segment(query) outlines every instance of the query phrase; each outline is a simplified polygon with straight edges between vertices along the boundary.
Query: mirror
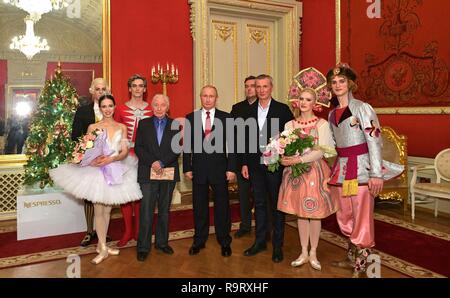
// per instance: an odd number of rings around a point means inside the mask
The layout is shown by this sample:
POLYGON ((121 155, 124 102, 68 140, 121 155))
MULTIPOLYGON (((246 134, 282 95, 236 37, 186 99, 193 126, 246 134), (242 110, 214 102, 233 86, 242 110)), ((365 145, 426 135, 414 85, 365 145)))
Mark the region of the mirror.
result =
POLYGON ((24 20, 28 13, 20 8, 0 1, 0 163, 26 161, 23 149, 24 142, 28 134, 28 125, 30 117, 45 82, 53 74, 59 60, 63 73, 70 78, 72 84, 76 89, 80 97, 80 103, 89 102, 90 96, 88 89, 93 78, 102 76, 109 79, 109 0, 69 0, 69 6, 59 10, 54 10, 42 15, 38 21, 34 23, 34 34, 46 39, 50 48, 48 51, 40 51, 29 60, 22 51, 9 49, 13 36, 25 35, 26 25, 24 20))

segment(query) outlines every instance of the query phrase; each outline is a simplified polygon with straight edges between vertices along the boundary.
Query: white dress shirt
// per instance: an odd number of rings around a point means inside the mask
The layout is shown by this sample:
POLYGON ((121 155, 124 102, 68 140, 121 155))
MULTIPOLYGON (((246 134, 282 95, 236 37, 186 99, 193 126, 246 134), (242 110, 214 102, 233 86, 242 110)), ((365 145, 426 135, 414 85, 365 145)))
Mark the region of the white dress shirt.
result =
MULTIPOLYGON (((201 116, 202 118, 202 123, 203 131, 205 131, 206 120, 207 116, 206 112, 207 112, 206 110, 202 108, 201 110, 202 112, 201 116)), ((209 110, 210 114, 211 124, 211 128, 213 127, 215 111, 215 108, 213 108, 209 110)))
POLYGON ((98 102, 94 102, 94 107, 95 121, 97 122, 101 120, 102 120, 103 116, 103 115, 100 110, 98 102))
POLYGON ((271 102, 271 98, 266 108, 263 108, 259 102, 258 103, 258 116, 257 114, 258 120, 259 130, 261 131, 263 127, 267 117, 271 102))

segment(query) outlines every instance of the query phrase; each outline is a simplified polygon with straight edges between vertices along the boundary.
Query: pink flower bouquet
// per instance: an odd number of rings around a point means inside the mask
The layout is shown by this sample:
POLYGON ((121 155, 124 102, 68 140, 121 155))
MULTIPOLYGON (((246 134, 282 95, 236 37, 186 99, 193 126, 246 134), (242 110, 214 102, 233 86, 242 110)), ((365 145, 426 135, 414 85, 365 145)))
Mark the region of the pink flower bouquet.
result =
POLYGON ((80 138, 78 142, 75 146, 74 150, 72 154, 72 158, 71 162, 77 164, 81 164, 81 166, 87 165, 98 156, 102 154, 98 154, 93 158, 94 152, 100 153, 103 152, 99 150, 99 146, 96 146, 95 142, 99 143, 98 142, 97 137, 104 131, 100 129, 95 130, 86 134, 80 138), (87 160, 89 155, 89 163, 87 160))
MULTIPOLYGON (((270 140, 263 153, 263 163, 267 166, 269 171, 274 172, 278 170, 280 165, 282 155, 286 156, 303 155, 311 150, 314 145, 314 139, 311 135, 306 134, 300 129, 288 130, 283 131, 278 137, 270 140)), ((310 170, 310 165, 307 163, 299 163, 291 166, 293 177, 297 177, 310 170)))

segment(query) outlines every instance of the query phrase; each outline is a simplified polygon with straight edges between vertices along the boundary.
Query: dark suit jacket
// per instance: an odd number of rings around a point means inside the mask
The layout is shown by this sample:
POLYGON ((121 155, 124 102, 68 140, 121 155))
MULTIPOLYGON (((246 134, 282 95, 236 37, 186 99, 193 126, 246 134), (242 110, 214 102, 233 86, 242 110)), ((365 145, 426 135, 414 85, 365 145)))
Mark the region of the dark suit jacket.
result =
POLYGON ((76 112, 74 118, 71 137, 73 141, 77 141, 79 137, 85 134, 86 134, 89 125, 95 123, 94 103, 91 103, 91 104, 79 107, 76 112))
POLYGON ((180 181, 178 159, 179 153, 175 153, 171 145, 173 137, 181 131, 179 129, 171 130, 171 125, 174 120, 170 118, 167 118, 167 122, 163 134, 160 145, 158 145, 157 135, 154 123, 155 116, 154 116, 140 120, 136 137, 134 150, 139 160, 138 167, 138 183, 146 183, 150 182, 150 166, 156 161, 161 161, 165 167, 175 167, 174 181, 180 181))
MULTIPOLYGON (((295 118, 287 105, 277 101, 272 98, 264 127, 260 133, 258 124, 258 131, 247 131, 247 133, 257 135, 257 144, 253 144, 249 143, 250 138, 249 135, 246 136, 247 145, 246 146, 250 151, 245 154, 242 160, 243 165, 247 165, 250 167, 255 167, 261 163, 261 159, 262 154, 260 150, 260 145, 263 146, 267 145, 270 138, 275 136, 283 131, 285 124, 295 118), (279 123, 278 127, 272 127, 271 119, 275 119, 278 118, 279 123), (257 153, 250 153, 255 152, 257 153)), ((248 118, 253 117, 256 121, 258 123, 258 111, 259 99, 248 109, 248 118)))
MULTIPOLYGON (((241 118, 245 120, 248 116, 249 111, 248 113, 250 107, 256 103, 256 101, 254 102, 250 105, 247 99, 244 99, 244 100, 237 103, 232 106, 232 109, 230 113, 231 115, 234 119, 241 118)), ((238 152, 238 145, 241 141, 245 143, 246 137, 237 139, 240 135, 245 134, 245 127, 241 127, 237 126, 235 129, 235 151, 233 151, 237 153, 237 171, 240 172, 241 170, 242 165, 244 156, 244 153, 238 152), (241 134, 238 133, 239 130, 241 134)))
POLYGON ((226 171, 236 172, 236 155, 233 153, 227 153, 227 142, 230 143, 231 134, 229 131, 227 136, 226 119, 232 119, 231 115, 216 108, 212 128, 212 134, 215 134, 215 128, 218 122, 222 122, 223 133, 214 137, 210 136, 210 142, 213 147, 216 143, 216 138, 222 138, 223 147, 210 153, 205 152, 203 145, 204 135, 201 116, 202 110, 194 111, 186 116, 186 120, 190 125, 190 131, 185 124, 184 140, 183 165, 183 173, 193 171, 193 183, 204 184, 208 182, 212 184, 218 184, 226 182, 226 171), (202 143, 201 152, 194 152, 195 146, 195 141, 202 143), (186 142, 187 138, 191 139, 190 143, 186 142), (194 137, 199 138, 201 135, 201 140, 194 137))
POLYGON ((233 105, 230 113, 233 118, 235 119, 240 117, 246 119, 244 118, 248 115, 248 111, 251 106, 256 103, 256 101, 252 104, 250 105, 247 100, 247 99, 244 100, 239 102, 233 105))

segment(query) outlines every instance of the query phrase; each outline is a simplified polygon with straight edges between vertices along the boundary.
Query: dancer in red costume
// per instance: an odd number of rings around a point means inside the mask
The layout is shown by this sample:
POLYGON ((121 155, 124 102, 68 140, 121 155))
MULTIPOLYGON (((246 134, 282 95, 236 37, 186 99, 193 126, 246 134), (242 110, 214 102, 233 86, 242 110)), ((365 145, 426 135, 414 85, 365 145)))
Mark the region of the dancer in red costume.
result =
MULTIPOLYGON (((115 120, 126 125, 127 127, 127 137, 130 141, 130 154, 134 154, 134 144, 139 120, 153 116, 152 115, 151 105, 144 100, 144 94, 147 90, 147 82, 146 78, 136 74, 130 77, 128 81, 128 87, 131 97, 129 101, 117 107, 114 116, 115 120)), ((139 227, 139 221, 140 201, 136 201, 121 205, 121 209, 124 221, 125 231, 121 239, 117 244, 118 248, 124 246, 132 239, 138 239, 139 227), (134 221, 133 218, 133 210, 134 212, 134 221)))

